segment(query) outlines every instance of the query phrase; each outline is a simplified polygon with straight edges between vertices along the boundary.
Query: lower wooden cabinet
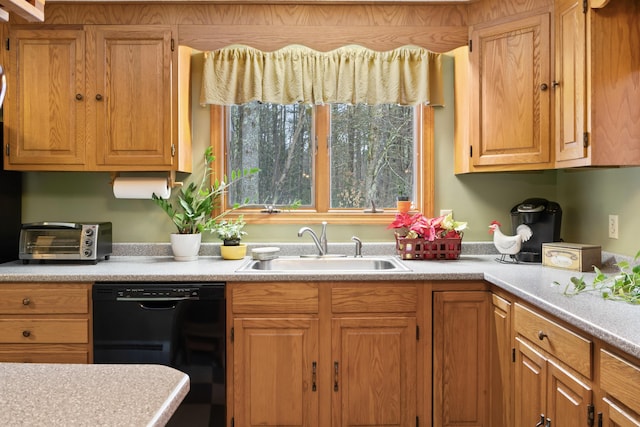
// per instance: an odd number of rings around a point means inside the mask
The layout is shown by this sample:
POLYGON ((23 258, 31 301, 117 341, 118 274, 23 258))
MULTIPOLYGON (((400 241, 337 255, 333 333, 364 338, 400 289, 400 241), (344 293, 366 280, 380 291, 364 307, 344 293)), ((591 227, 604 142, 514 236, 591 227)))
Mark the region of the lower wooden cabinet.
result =
POLYGON ((236 318, 233 323, 234 337, 234 358, 233 362, 234 382, 234 425, 247 426, 318 426, 318 394, 317 390, 318 350, 318 318, 236 318))
POLYGON ((513 366, 512 311, 512 303, 501 296, 492 293, 491 311, 489 321, 489 412, 489 425, 493 427, 508 427, 513 426, 513 366))
POLYGON ((0 286, 0 362, 71 363, 90 363, 92 359, 90 332, 90 284, 34 283, 14 283, 0 286))
POLYGON ((418 299, 417 284, 350 283, 237 283, 228 285, 233 329, 230 353, 233 362, 229 416, 235 425, 250 426, 266 425, 277 426, 415 426, 418 411, 417 382, 417 319, 418 299))
POLYGON ((547 318, 543 314, 517 303, 514 305, 515 371, 514 392, 515 414, 514 426, 519 427, 529 427, 537 424, 547 426, 580 427, 585 425, 594 418, 593 395, 590 383, 592 371, 592 341, 547 318))
POLYGON ((257 426, 323 426, 540 427, 581 427, 600 424, 607 427, 640 427, 640 360, 610 351, 598 340, 500 290, 493 292, 488 284, 481 281, 457 282, 346 282, 232 283, 228 285, 228 317, 231 330, 228 349, 228 425, 257 426))
POLYGON ((640 401, 638 397, 640 393, 640 365, 604 349, 600 353, 600 385, 604 393, 603 402, 603 425, 607 427, 640 427, 640 401))
POLYGON ((491 299, 491 293, 486 291, 445 291, 433 293, 433 425, 442 427, 451 426, 490 426, 489 421, 489 318, 491 299))
POLYGON ((515 427, 547 426, 580 427, 588 425, 589 419, 593 418, 592 392, 591 388, 574 374, 555 363, 553 359, 545 356, 520 338, 516 338, 515 395, 515 427))

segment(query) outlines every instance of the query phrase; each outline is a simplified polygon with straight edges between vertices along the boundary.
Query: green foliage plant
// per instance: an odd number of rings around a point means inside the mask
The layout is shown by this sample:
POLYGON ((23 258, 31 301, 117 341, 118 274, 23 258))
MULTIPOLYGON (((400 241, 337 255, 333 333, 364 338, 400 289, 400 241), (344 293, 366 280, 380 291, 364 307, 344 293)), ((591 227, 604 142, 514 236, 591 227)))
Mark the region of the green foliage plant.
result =
POLYGON ((176 196, 169 199, 163 199, 154 194, 152 196, 153 201, 168 215, 180 234, 194 234, 206 231, 215 231, 217 223, 227 214, 247 204, 249 200, 245 199, 242 204, 236 203, 229 209, 220 211, 220 213, 215 214, 221 207, 221 199, 230 186, 259 172, 259 168, 247 168, 243 170, 232 170, 229 180, 226 175, 220 180, 214 177, 212 166, 215 160, 211 146, 205 150, 204 157, 205 165, 203 175, 199 183, 191 182, 186 187, 180 188, 176 196))
POLYGON ((216 224, 213 231, 215 232, 220 240, 223 240, 224 244, 228 246, 237 245, 242 238, 247 234, 244 230, 245 222, 241 214, 237 219, 222 220, 216 224))
MULTIPOLYGON (((604 299, 624 301, 633 304, 640 304, 640 263, 632 267, 627 261, 622 261, 614 265, 619 268, 619 272, 613 275, 605 275, 601 270, 594 266, 596 276, 590 285, 585 282, 584 277, 572 277, 569 284, 565 286, 564 295, 575 295, 580 293, 589 292, 599 293, 604 299)), ((640 256, 640 251, 634 256, 634 263, 640 256)), ((553 283, 557 285, 561 284, 557 282, 553 283)))

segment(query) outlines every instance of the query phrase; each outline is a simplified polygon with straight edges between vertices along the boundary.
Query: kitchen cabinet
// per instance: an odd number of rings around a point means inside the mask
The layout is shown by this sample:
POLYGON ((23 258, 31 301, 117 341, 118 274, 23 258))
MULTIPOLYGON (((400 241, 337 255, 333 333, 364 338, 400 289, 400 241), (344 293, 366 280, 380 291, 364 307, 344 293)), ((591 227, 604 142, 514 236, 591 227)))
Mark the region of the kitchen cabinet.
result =
POLYGON ((595 166, 625 166, 640 165, 640 105, 637 101, 640 96, 640 83, 635 76, 640 72, 640 58, 637 54, 640 49, 640 32, 637 23, 640 18, 640 4, 634 0, 615 0, 598 9, 580 0, 556 0, 555 5, 555 73, 552 85, 555 105, 554 127, 556 154, 556 167, 595 166))
POLYGON ((550 37, 550 13, 538 13, 533 15, 519 16, 496 22, 485 23, 470 27, 469 63, 470 93, 470 144, 468 152, 459 154, 471 157, 469 164, 470 171, 524 170, 549 168, 553 166, 550 145, 550 37))
POLYGON ((361 425, 374 426, 412 426, 416 424, 417 410, 417 323, 418 295, 416 284, 350 284, 333 285, 331 289, 332 334, 331 339, 331 364, 333 376, 332 389, 332 425, 336 427, 361 425))
POLYGON ((72 363, 90 363, 92 358, 90 335, 90 284, 82 284, 6 283, 0 290, 0 362, 72 363))
POLYGON ((189 144, 184 132, 178 133, 178 114, 179 96, 189 97, 179 80, 188 75, 189 56, 174 53, 172 26, 109 26, 89 25, 82 28, 33 29, 22 27, 11 28, 9 86, 16 89, 8 94, 5 120, 5 164, 7 169, 22 170, 135 171, 190 170, 190 154, 185 149, 189 144))
POLYGON ((602 348, 600 352, 600 385, 605 394, 603 398, 604 408, 603 412, 604 418, 604 427, 640 427, 640 402, 638 398, 640 391, 640 365, 602 348))
POLYGON ((490 291, 439 291, 433 293, 433 422, 435 426, 497 426, 489 423, 489 348, 490 291))
POLYGON ((5 168, 18 170, 32 166, 46 168, 56 164, 59 168, 84 169, 86 144, 85 121, 86 116, 84 99, 85 93, 85 69, 84 65, 85 37, 83 30, 67 30, 49 31, 25 29, 11 31, 9 40, 12 45, 7 76, 9 90, 5 102, 5 168))
POLYGON ((235 425, 250 426, 267 425, 318 426, 318 390, 319 336, 318 325, 319 301, 317 284, 287 283, 283 284, 234 284, 230 285, 233 333, 230 347, 233 375, 228 383, 233 390, 230 398, 228 413, 235 425))
POLYGON ((592 342, 516 302, 514 312, 515 351, 514 408, 514 426, 519 427, 529 427, 533 425, 551 425, 567 427, 578 427, 586 425, 593 416, 592 389, 589 383, 592 373, 592 342))
POLYGON ((333 425, 406 426, 415 425, 417 413, 417 325, 418 293, 416 284, 394 284, 340 283, 326 284, 293 282, 289 283, 234 283, 229 285, 233 335, 229 351, 233 365, 230 381, 232 392, 229 415, 236 425, 278 425, 301 426, 333 425))
POLYGON ((489 425, 493 427, 506 427, 513 426, 513 371, 512 350, 514 346, 512 331, 512 304, 508 299, 496 294, 492 294, 491 311, 489 321, 489 383, 490 387, 489 392, 489 425))

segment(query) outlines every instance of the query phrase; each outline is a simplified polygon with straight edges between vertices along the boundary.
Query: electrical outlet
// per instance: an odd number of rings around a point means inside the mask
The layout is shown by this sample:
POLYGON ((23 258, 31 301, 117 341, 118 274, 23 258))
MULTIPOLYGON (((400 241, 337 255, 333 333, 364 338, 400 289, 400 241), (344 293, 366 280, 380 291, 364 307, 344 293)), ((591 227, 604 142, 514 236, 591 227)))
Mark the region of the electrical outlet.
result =
POLYGON ((618 227, 618 215, 609 215, 608 230, 608 234, 609 238, 616 239, 618 239, 619 228, 618 227))
POLYGON ((440 212, 440 216, 445 216, 449 214, 453 214, 453 211, 450 209, 441 209, 440 212))

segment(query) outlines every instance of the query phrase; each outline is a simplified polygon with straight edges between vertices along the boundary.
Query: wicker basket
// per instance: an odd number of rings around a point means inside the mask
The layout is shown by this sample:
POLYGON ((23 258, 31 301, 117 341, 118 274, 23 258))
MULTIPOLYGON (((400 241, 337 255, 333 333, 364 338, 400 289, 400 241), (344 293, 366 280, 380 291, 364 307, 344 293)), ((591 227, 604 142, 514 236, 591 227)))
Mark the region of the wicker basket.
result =
POLYGON ((421 238, 408 238, 396 236, 396 250, 401 259, 406 260, 454 260, 459 258, 461 251, 461 245, 462 237, 454 238, 442 238, 431 241, 421 238))

